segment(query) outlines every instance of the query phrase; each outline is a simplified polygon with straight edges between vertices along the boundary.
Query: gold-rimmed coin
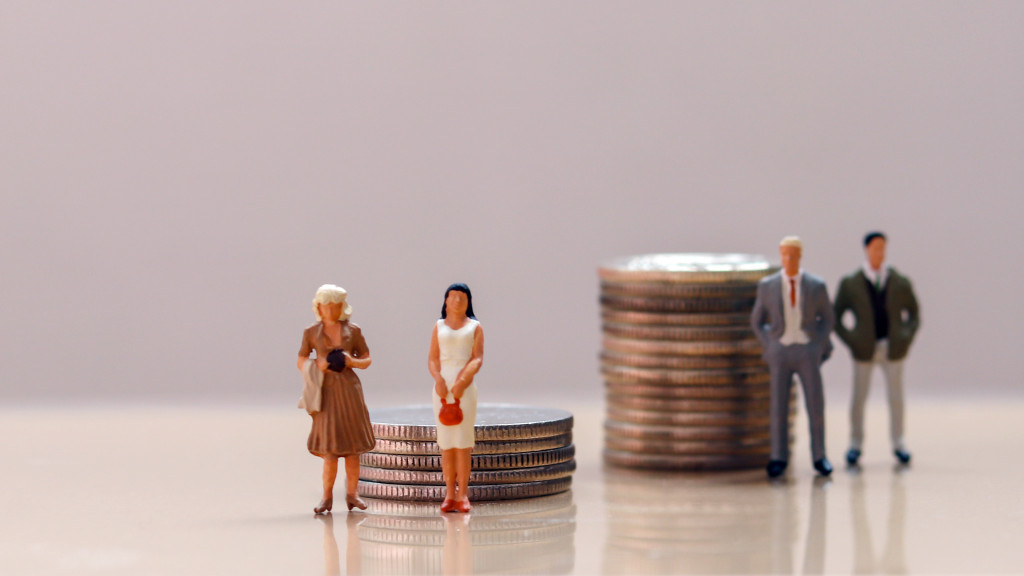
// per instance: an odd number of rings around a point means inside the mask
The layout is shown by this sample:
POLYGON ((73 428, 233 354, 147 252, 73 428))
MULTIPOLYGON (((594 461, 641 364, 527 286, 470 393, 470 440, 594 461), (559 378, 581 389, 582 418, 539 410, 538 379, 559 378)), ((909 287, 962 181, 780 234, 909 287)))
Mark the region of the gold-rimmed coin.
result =
MULTIPOLYGON (((571 432, 573 423, 572 414, 564 410, 511 404, 480 403, 477 408, 477 416, 474 428, 475 439, 479 442, 496 441, 500 442, 559 436, 571 432)), ((370 410, 371 423, 376 438, 405 441, 436 441, 436 423, 431 405, 420 405, 375 409, 370 410)))
POLYGON ((609 309, 648 312, 656 312, 677 313, 682 312, 705 313, 734 313, 751 309, 755 297, 743 298, 688 299, 656 298, 644 298, 602 294, 599 299, 602 306, 609 309))
MULTIPOLYGON (((571 485, 571 477, 534 482, 490 485, 469 484, 469 500, 474 501, 503 500, 544 496, 568 490, 571 485)), ((359 495, 367 497, 394 500, 425 501, 442 501, 446 490, 445 486, 427 485, 394 484, 364 481, 360 480, 358 487, 359 495)))
POLYGON ((709 326, 750 326, 750 314, 748 310, 735 313, 711 313, 705 314, 689 313, 642 312, 623 310, 601 309, 601 317, 603 322, 619 323, 639 325, 709 326))
POLYGON ((645 340, 615 337, 606 335, 602 338, 603 348, 610 351, 627 354, 656 355, 701 356, 759 355, 763 352, 760 343, 751 333, 751 338, 746 340, 711 342, 686 342, 655 340, 645 340))
MULTIPOLYGON (((564 447, 572 443, 572 433, 540 438, 533 438, 525 440, 500 442, 496 441, 475 442, 473 449, 473 454, 506 454, 538 451, 564 447)), ((373 453, 441 455, 441 449, 435 441, 409 441, 386 439, 377 439, 373 453)))
POLYGON ((605 381, 606 393, 648 398, 669 399, 751 399, 769 398, 770 394, 770 387, 765 383, 750 385, 711 385, 707 386, 689 385, 676 386, 655 384, 651 385, 626 382, 605 381))
POLYGON ((770 372, 765 368, 747 368, 731 370, 726 369, 710 370, 687 370, 645 369, 604 366, 600 369, 607 382, 646 384, 651 385, 680 386, 690 385, 701 386, 721 385, 725 386, 765 384, 770 382, 770 372))
POLYGON ((721 284, 707 284, 653 282, 601 282, 600 289, 603 295, 647 298, 704 299, 712 298, 721 299, 747 299, 756 297, 757 282, 733 282, 721 284))
MULTIPOLYGON (((571 476, 576 468, 575 460, 552 465, 527 468, 521 468, 497 470, 472 470, 470 474, 470 484, 508 484, 549 480, 571 476)), ((363 466, 360 470, 360 479, 365 481, 399 484, 444 485, 445 482, 441 471, 378 468, 363 466)))
MULTIPOLYGON (((526 468, 556 464, 572 460, 575 453, 574 444, 561 448, 525 453, 507 454, 471 455, 471 466, 472 470, 501 470, 517 468, 526 468)), ((360 455, 360 463, 365 466, 392 469, 425 470, 441 470, 441 457, 437 455, 391 454, 376 453, 371 451, 360 455)))
POLYGON ((619 323, 603 323, 602 328, 603 334, 614 337, 647 340, 682 341, 698 341, 702 342, 748 340, 753 337, 750 326, 724 326, 702 327, 658 326, 639 325, 619 323))
POLYGON ((603 365, 633 368, 674 369, 691 370, 716 369, 730 369, 765 366, 764 361, 758 356, 745 355, 727 356, 654 356, 638 354, 627 354, 604 350, 600 355, 600 360, 603 365))

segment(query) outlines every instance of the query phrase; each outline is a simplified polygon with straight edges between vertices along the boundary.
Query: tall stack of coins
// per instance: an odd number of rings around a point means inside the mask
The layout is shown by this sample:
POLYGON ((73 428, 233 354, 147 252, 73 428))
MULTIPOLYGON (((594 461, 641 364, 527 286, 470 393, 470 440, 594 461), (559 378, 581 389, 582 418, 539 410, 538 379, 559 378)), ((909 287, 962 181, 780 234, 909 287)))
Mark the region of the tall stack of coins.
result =
MULTIPOLYGON (((516 405, 483 403, 478 406, 475 433, 476 442, 472 454, 469 494, 470 501, 508 500, 550 495, 568 490, 575 467, 575 448, 572 442, 572 414, 562 410, 516 405)), ((377 440, 374 450, 361 456, 359 494, 366 497, 407 501, 443 501, 445 486, 441 468, 441 453, 436 441, 436 428, 432 406, 423 405, 372 410, 370 414, 372 426, 377 440)))
POLYGON ((600 267, 603 346, 600 365, 606 386, 605 461, 626 467, 691 470, 750 468, 766 464, 770 453, 769 405, 769 370, 760 358, 761 348, 749 325, 759 279, 777 270, 764 257, 738 254, 654 254, 615 259, 600 267))

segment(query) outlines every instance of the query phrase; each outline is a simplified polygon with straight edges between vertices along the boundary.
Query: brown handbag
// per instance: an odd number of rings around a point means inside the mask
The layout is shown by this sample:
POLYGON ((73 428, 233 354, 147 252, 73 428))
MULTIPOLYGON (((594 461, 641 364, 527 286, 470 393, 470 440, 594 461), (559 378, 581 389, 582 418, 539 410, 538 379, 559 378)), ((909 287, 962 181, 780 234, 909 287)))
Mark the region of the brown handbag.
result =
POLYGON ((455 399, 453 404, 448 404, 445 398, 441 398, 442 405, 440 409, 438 418, 441 424, 447 426, 452 426, 460 424, 463 420, 463 414, 460 405, 460 399, 455 399))

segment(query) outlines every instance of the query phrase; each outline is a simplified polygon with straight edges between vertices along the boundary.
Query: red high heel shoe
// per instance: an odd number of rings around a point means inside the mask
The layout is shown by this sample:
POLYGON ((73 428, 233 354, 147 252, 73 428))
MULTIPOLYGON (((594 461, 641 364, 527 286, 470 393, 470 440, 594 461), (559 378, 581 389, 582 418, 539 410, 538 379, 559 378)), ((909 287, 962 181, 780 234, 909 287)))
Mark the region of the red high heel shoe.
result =
POLYGON ((440 508, 441 513, 444 513, 456 511, 456 502, 452 499, 446 498, 442 504, 440 508))

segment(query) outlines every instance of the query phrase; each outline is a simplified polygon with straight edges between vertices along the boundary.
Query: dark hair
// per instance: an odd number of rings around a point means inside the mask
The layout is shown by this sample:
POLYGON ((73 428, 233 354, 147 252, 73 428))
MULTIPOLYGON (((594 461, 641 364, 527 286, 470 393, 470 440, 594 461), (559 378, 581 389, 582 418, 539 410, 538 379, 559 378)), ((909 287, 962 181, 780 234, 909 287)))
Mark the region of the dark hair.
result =
POLYGON ((864 245, 865 249, 874 239, 880 238, 886 240, 885 234, 879 231, 873 231, 866 234, 864 238, 864 245))
POLYGON ((451 291, 458 291, 466 294, 468 302, 466 313, 467 317, 474 319, 476 319, 473 308, 471 291, 467 285, 463 283, 453 283, 446 289, 444 297, 445 302, 443 303, 441 311, 441 318, 445 319, 447 315, 446 304, 447 297, 451 291))

